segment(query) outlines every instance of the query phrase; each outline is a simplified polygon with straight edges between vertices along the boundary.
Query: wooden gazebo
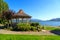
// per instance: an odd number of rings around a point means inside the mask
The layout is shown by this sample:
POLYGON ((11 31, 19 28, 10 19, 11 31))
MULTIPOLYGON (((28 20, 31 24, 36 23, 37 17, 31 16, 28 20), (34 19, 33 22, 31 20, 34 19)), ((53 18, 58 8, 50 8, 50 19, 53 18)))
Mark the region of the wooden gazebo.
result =
POLYGON ((16 22, 20 22, 19 18, 20 19, 22 20, 22 23, 25 19, 27 23, 28 22, 29 22, 31 18, 32 17, 27 14, 22 11, 24 10, 19 10, 18 13, 14 14, 12 18, 17 20, 16 21, 16 22))

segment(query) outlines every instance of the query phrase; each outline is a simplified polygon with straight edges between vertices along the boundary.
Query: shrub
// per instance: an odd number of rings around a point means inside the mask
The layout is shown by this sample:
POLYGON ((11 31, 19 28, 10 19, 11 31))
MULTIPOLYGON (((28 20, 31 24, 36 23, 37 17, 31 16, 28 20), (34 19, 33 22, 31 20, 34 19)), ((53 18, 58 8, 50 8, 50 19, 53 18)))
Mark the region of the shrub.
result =
POLYGON ((35 27, 39 25, 39 23, 32 23, 29 25, 34 26, 35 26, 35 27))
POLYGON ((12 29, 10 30, 15 31, 19 31, 17 27, 12 27, 12 29))
POLYGON ((36 31, 38 29, 36 27, 32 26, 31 25, 31 29, 32 31, 36 31))
POLYGON ((29 25, 31 24, 23 23, 18 23, 18 24, 12 27, 10 27, 10 30, 17 31, 38 31, 36 30, 40 29, 40 27, 39 26, 35 27, 36 25, 34 23, 34 26, 29 25), (37 29, 37 28, 38 28, 38 29, 37 29))
POLYGON ((12 32, 13 28, 14 27, 8 27, 10 28, 6 28, 4 29, 11 30, 12 32))
POLYGON ((29 31, 31 28, 29 24, 23 23, 18 23, 17 26, 18 26, 18 30, 23 31, 29 31))
POLYGON ((41 26, 38 26, 37 29, 38 32, 42 30, 41 26))
POLYGON ((0 24, 0 29, 4 29, 4 27, 5 29, 4 24, 0 24))

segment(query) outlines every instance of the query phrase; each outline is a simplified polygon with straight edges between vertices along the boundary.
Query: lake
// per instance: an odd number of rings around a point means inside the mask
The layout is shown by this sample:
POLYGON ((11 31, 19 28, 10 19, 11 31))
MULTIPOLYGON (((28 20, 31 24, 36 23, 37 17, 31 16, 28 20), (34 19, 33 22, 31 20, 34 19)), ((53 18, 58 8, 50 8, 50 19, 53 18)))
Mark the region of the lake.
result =
POLYGON ((54 26, 60 26, 60 21, 40 21, 39 23, 42 25, 54 26))

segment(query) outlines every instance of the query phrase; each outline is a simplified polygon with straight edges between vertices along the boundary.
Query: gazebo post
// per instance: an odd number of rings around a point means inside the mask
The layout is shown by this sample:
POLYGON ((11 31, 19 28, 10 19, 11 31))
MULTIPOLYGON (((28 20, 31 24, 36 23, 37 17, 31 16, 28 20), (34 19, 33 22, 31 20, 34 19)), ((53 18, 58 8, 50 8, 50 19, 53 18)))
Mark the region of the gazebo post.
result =
POLYGON ((30 17, 29 23, 31 23, 31 19, 30 17))
POLYGON ((23 22, 23 17, 22 19, 22 24, 23 22))
POLYGON ((12 23, 12 18, 11 20, 11 25, 12 23))
POLYGON ((17 24, 18 22, 18 17, 17 19, 17 24))
POLYGON ((11 27, 12 25, 12 19, 10 20, 11 22, 11 27))
POLYGON ((27 21, 26 22, 28 25, 28 18, 26 18, 27 21))
POLYGON ((16 19, 16 24, 17 22, 17 17, 16 19))
POLYGON ((18 21, 19 23, 19 19, 18 17, 18 21))

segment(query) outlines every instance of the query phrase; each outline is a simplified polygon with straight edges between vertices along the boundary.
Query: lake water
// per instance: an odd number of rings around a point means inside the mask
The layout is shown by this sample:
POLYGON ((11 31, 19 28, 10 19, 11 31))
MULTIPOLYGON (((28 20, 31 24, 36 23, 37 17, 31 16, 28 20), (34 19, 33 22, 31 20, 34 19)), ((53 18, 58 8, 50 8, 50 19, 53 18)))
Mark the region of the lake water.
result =
POLYGON ((38 23, 42 24, 40 25, 44 25, 53 26, 60 26, 60 21, 42 21, 38 23))

